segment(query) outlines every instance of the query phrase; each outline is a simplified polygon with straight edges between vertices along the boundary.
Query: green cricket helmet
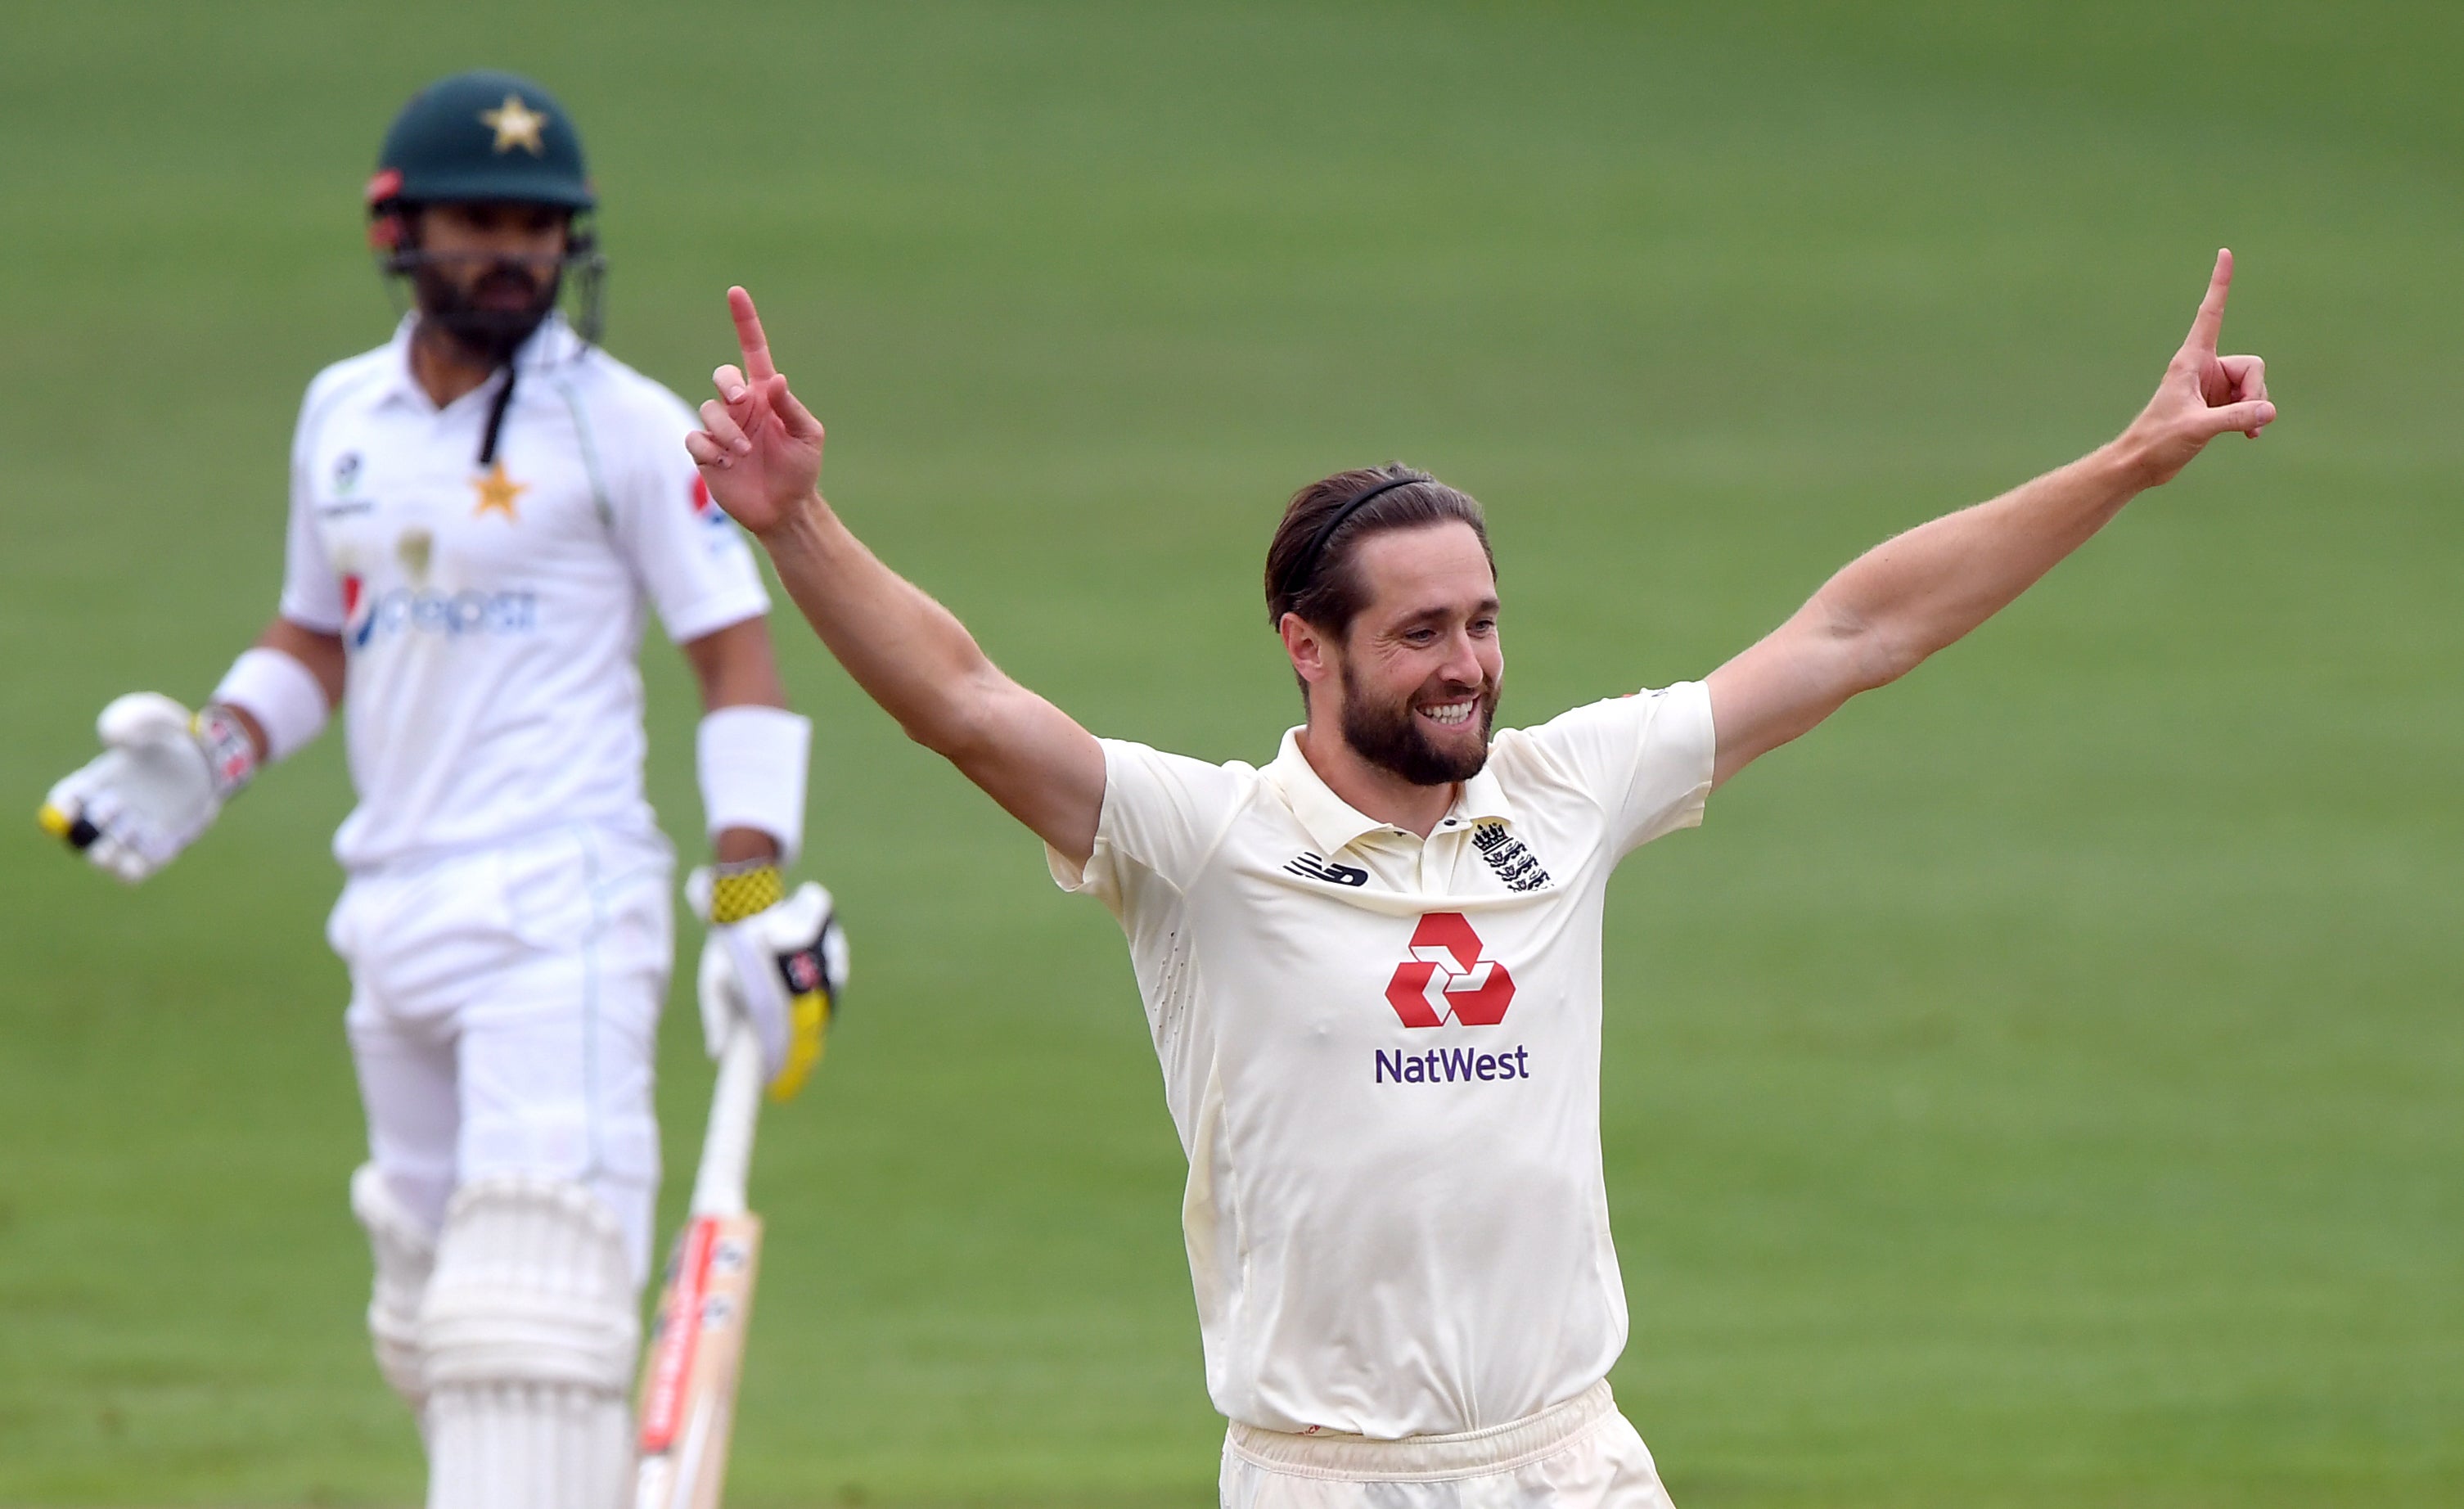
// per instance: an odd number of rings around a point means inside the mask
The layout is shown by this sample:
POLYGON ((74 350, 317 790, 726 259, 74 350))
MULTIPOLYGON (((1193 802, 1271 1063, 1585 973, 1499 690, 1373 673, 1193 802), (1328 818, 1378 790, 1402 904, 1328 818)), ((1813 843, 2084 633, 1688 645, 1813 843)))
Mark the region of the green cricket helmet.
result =
MULTIPOLYGON (((384 272, 418 281, 425 255, 417 244, 413 212, 422 206, 445 203, 528 204, 563 208, 572 218, 557 283, 574 295, 573 325, 583 340, 595 342, 601 335, 605 260, 587 218, 597 206, 579 134, 561 104, 537 82, 506 71, 475 70, 446 77, 420 91, 401 111, 387 132, 364 196, 370 216, 368 237, 384 272)), ((470 316, 468 334, 481 344, 512 349, 539 320, 496 330, 485 317, 470 316)), ((440 312, 450 329, 466 323, 451 312, 440 312)), ((552 285, 545 295, 551 308, 561 291, 552 285)))
POLYGON ((366 195, 371 208, 391 200, 412 205, 445 202, 541 203, 579 211, 596 208, 579 135, 561 105, 538 83, 511 73, 477 69, 447 77, 425 88, 403 108, 386 134, 366 195))

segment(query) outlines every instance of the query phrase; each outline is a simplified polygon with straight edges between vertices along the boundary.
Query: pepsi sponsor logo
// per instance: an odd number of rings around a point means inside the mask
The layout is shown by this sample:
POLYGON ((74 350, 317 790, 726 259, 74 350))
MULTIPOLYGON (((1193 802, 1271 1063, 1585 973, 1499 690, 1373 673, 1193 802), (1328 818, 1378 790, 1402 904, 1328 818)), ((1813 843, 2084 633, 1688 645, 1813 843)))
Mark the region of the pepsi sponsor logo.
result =
POLYGON ((365 648, 377 640, 406 633, 432 634, 451 638, 519 635, 535 632, 539 623, 539 596, 530 590, 444 592, 397 588, 374 595, 363 592, 356 578, 345 580, 345 600, 348 606, 347 640, 354 648, 365 648))

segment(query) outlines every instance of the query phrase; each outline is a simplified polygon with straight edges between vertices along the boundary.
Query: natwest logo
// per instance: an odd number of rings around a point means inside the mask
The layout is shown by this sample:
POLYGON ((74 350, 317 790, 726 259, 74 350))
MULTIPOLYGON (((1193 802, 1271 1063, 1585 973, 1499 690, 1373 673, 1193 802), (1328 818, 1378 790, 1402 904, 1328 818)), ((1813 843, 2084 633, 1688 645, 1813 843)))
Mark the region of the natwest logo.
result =
POLYGON ((1388 1000, 1406 1028, 1435 1027, 1449 1019, 1467 1026, 1494 1026, 1504 1018, 1516 992, 1511 976, 1503 962, 1483 958, 1483 942, 1463 914, 1456 912, 1425 913, 1410 939, 1408 959, 1397 966, 1385 990, 1388 1000))

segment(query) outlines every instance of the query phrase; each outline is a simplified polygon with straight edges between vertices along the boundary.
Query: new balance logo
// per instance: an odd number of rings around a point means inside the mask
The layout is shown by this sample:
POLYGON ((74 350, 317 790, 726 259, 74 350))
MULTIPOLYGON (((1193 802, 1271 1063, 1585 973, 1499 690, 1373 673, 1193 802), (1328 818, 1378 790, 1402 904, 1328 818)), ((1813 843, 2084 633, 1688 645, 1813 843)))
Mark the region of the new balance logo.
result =
POLYGON ((1304 853, 1284 866, 1287 871, 1302 877, 1352 887, 1365 887, 1369 877, 1367 870, 1328 861, 1313 853, 1304 853))
POLYGON ((1436 1027, 1449 1019, 1465 1026, 1495 1026, 1504 1019, 1516 990, 1505 964, 1482 957, 1483 942, 1463 913, 1438 912, 1423 915, 1409 941, 1409 957, 1396 968, 1384 994, 1405 1028, 1436 1027))

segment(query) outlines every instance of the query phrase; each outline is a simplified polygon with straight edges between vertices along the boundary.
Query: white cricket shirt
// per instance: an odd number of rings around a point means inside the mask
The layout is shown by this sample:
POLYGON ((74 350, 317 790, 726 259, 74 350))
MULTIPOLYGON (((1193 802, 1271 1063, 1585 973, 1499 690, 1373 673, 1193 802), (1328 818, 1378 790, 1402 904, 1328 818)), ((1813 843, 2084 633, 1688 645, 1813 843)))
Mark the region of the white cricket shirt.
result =
POLYGON ((502 376, 439 409, 410 374, 408 318, 386 346, 328 367, 310 384, 294 443, 282 618, 342 638, 348 664, 344 711, 350 770, 360 800, 336 836, 335 854, 347 868, 499 842, 569 820, 652 832, 643 788, 643 689, 635 662, 647 600, 679 644, 767 611, 767 594, 745 540, 709 497, 682 443, 695 419, 676 396, 578 338, 554 317, 516 355, 518 375, 492 469, 477 467, 483 430, 502 376))
POLYGON ((1603 1379, 1627 1336, 1623 1290, 1609 1228, 1598 1132, 1602 901, 1614 864, 1640 842, 1698 821, 1712 778, 1714 743, 1708 692, 1692 682, 1576 709, 1540 727, 1496 733, 1487 763, 1426 840, 1366 818, 1333 795, 1302 756, 1294 731, 1266 769, 1206 763, 1107 739, 1107 783, 1093 853, 1082 874, 1051 854, 1056 881, 1102 899, 1123 924, 1190 1172, 1182 1213, 1213 1401, 1228 1418, 1275 1431, 1338 1430, 1382 1438, 1483 1429, 1529 1415, 1603 1379))

